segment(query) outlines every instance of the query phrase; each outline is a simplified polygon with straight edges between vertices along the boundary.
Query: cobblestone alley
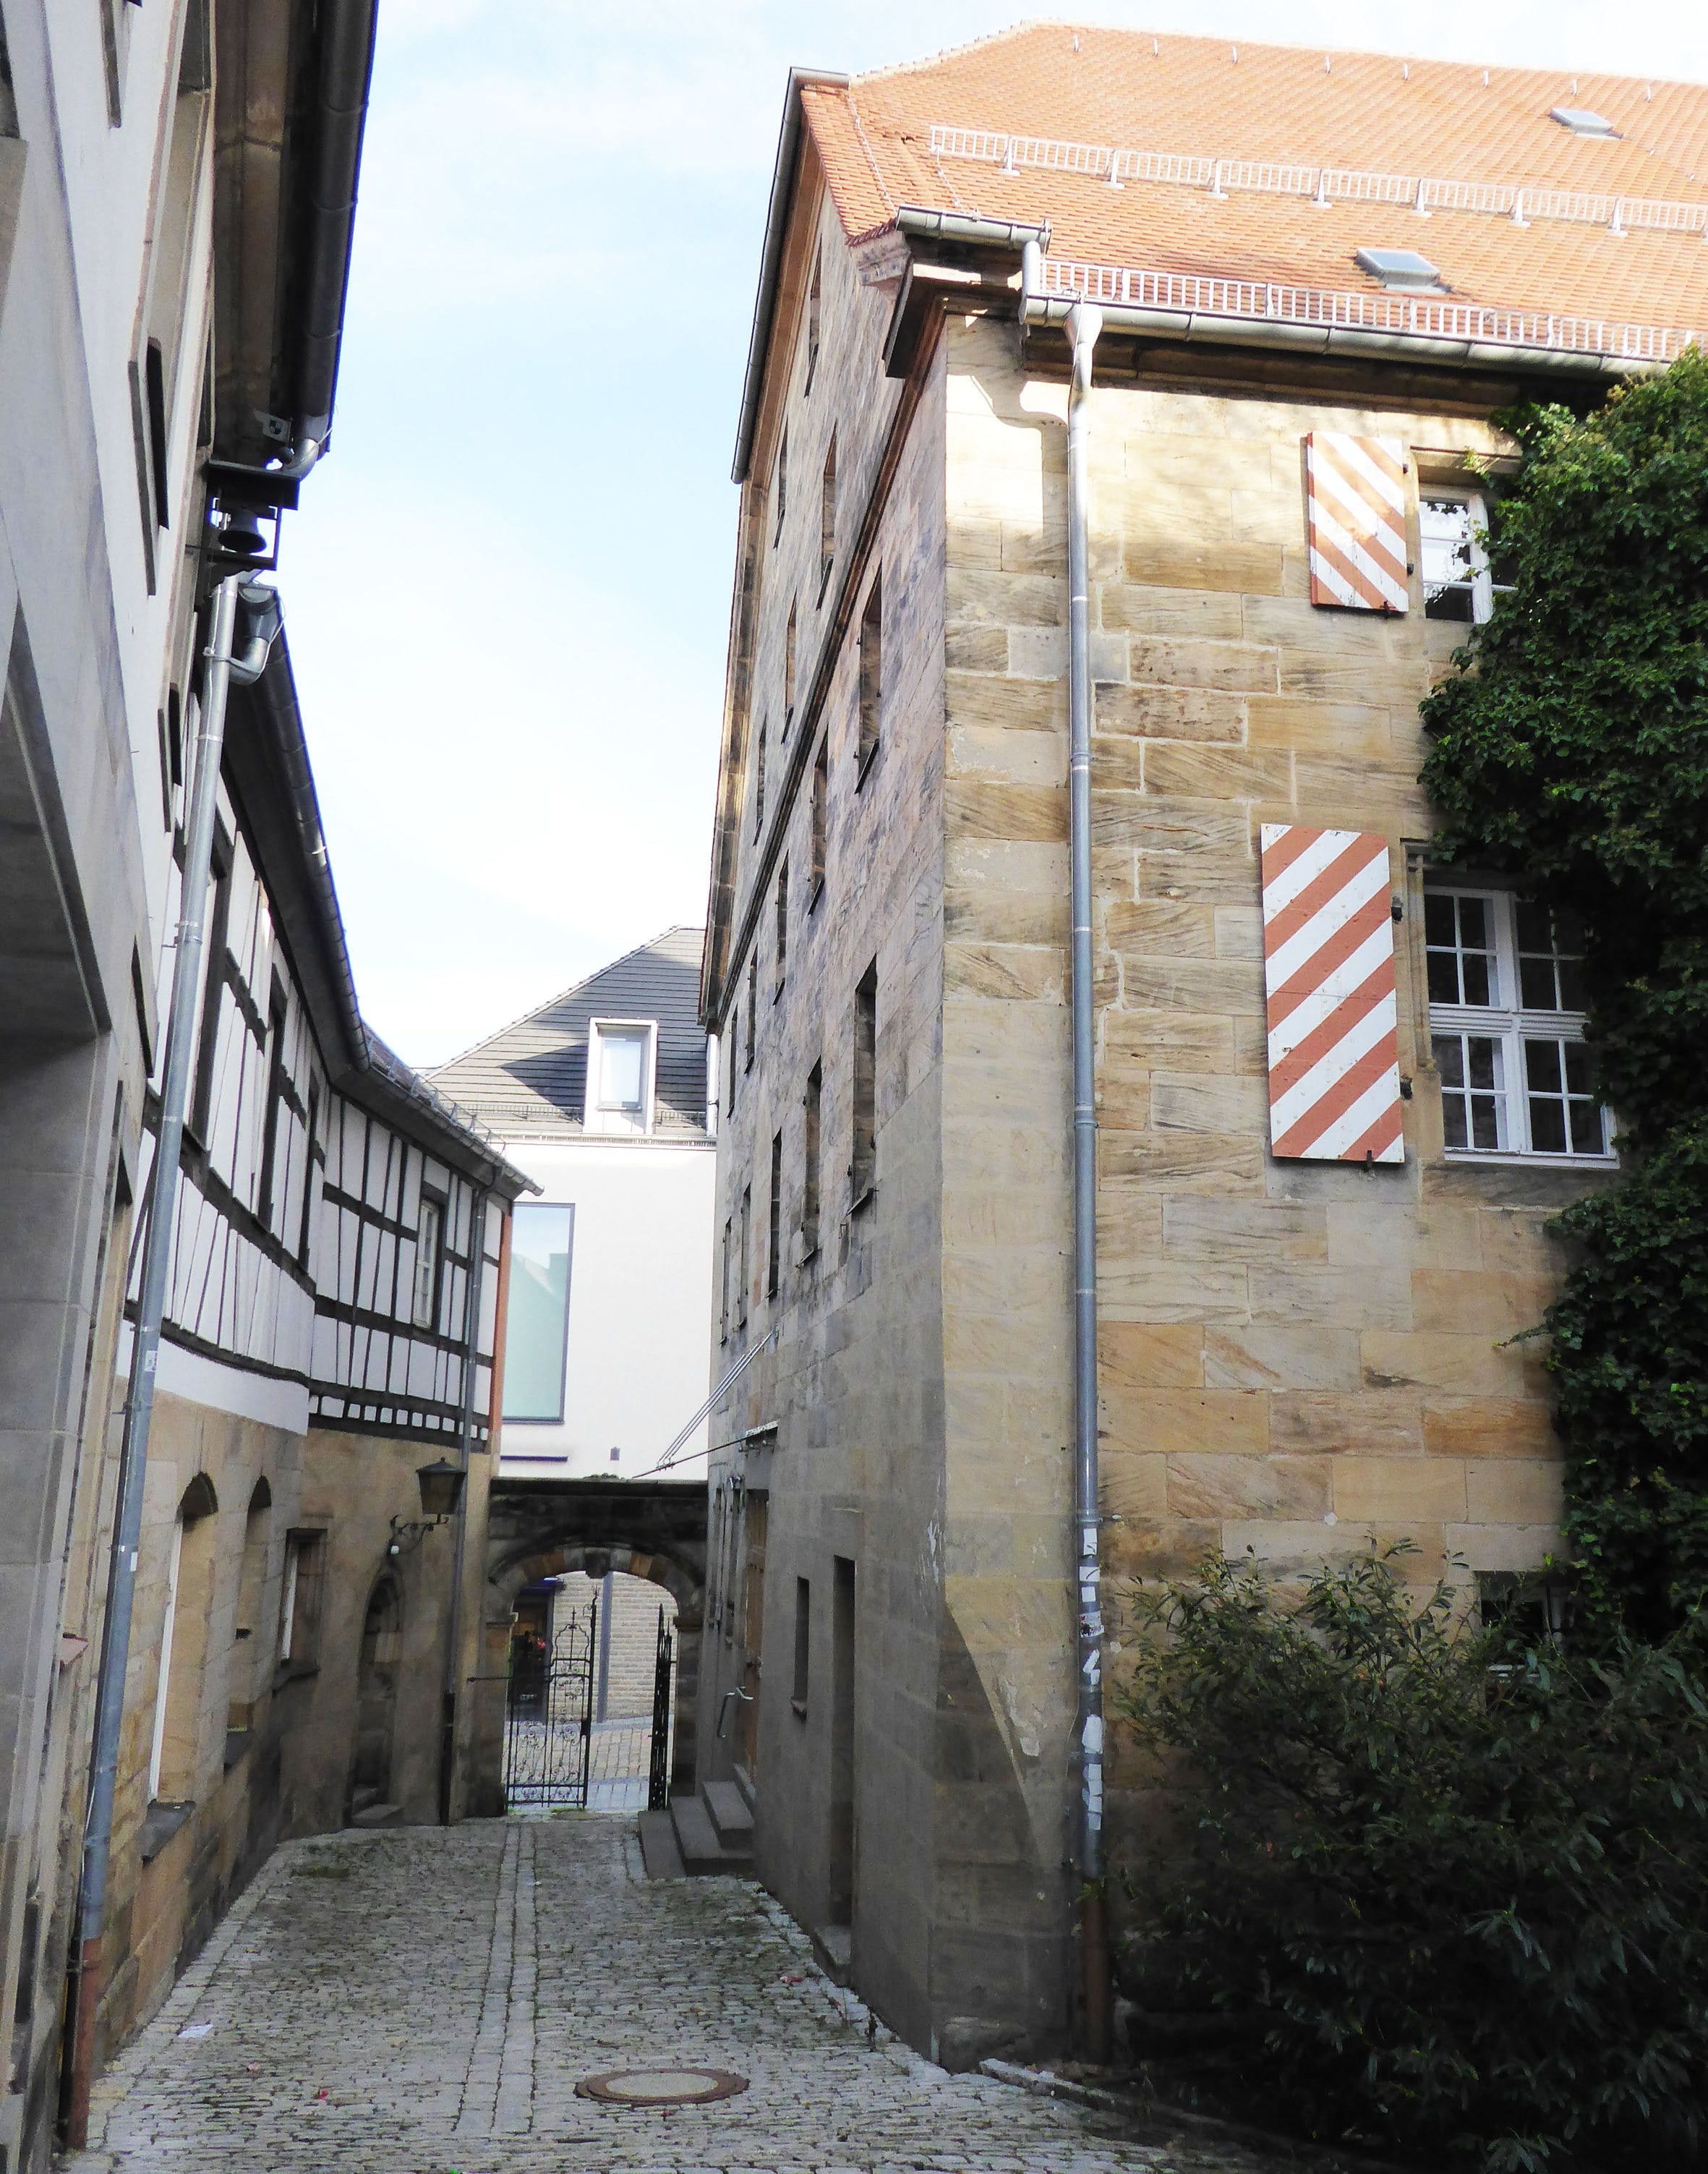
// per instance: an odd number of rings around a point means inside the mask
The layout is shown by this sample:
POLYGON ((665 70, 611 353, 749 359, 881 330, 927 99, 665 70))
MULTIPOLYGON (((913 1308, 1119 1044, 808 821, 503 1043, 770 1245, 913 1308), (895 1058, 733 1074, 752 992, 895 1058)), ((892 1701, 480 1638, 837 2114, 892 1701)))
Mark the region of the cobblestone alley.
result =
POLYGON ((1268 2174, 1273 2163, 1237 2150, 1123 2133, 1118 2123, 976 2075, 952 2077, 911 2053, 815 1971, 804 1938, 756 1885, 729 1879, 647 1883, 629 1820, 587 1817, 334 1836, 282 1847, 153 2021, 99 2085, 89 2150, 69 2163, 80 2174, 219 2170, 265 2174, 579 2174, 581 2170, 988 2169, 991 2174, 1111 2174, 1137 2168, 1182 2174, 1268 2174), (575 2095, 585 2076, 684 2063, 735 2071, 750 2089, 720 2103, 665 2110, 607 2106, 575 2095))

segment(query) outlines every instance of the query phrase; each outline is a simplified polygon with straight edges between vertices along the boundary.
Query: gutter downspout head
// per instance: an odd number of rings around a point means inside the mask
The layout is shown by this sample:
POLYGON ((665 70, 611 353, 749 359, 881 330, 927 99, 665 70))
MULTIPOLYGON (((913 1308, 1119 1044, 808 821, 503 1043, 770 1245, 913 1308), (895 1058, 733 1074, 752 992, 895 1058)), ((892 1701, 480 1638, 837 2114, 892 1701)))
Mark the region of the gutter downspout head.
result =
POLYGON ((1090 303, 1078 303, 1065 321, 1073 358, 1068 409, 1071 922, 1073 1138, 1075 1574, 1078 1598, 1076 1753, 1081 1777, 1078 1841, 1084 2039, 1087 2058, 1100 2063, 1110 2058, 1111 2007, 1103 1841, 1104 1731, 1102 1705, 1096 1266, 1096 1144, 1090 776, 1092 685, 1089 639, 1089 403, 1095 350, 1104 313, 1090 303))

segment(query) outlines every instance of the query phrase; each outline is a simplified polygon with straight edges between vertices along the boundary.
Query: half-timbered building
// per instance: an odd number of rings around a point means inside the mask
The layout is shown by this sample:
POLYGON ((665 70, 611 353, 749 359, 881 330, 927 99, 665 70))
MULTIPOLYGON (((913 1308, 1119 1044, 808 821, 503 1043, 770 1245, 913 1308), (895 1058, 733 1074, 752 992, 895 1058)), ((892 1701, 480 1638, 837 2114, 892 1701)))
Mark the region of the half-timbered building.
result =
POLYGON ((700 1769, 711 1809, 744 1798, 762 1874, 887 2020, 951 2065, 1061 2041, 1076 2012, 1106 1860, 1149 1832, 1131 1771, 1104 1760, 1105 1582, 1189 1569, 1211 1548, 1290 1569, 1406 1536, 1425 1577, 1453 1556, 1480 1582, 1538 1580, 1559 1533, 1559 1459, 1531 1326, 1556 1286, 1549 1216, 1617 1170, 1613 1136, 1585 1075, 1570 928, 1528 906, 1521 883, 1431 864, 1418 702, 1489 605, 1502 409, 1532 394, 1583 403, 1673 355, 1708 322, 1708 91, 1036 23, 952 53, 859 78, 797 74, 783 120, 737 452, 742 507, 701 1015, 722 1046, 718 1322, 749 1366, 715 1416, 700 1769))

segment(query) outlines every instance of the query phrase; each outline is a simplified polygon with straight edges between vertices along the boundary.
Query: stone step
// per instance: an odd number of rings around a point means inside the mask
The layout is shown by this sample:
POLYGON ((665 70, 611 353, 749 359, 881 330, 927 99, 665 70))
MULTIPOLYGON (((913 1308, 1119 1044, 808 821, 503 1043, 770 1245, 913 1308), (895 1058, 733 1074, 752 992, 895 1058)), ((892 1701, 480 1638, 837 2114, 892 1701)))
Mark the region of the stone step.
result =
POLYGON ((639 1836, 644 1864, 649 1879, 657 1879, 684 1877, 684 1866, 668 1810, 653 1809, 640 1814, 638 1823, 639 1836))
POLYGON ((359 1809, 354 1811, 349 1824, 353 1828, 377 1829, 396 1826, 402 1824, 402 1808, 399 1804, 370 1802, 359 1809))
POLYGON ((380 1800, 381 1792, 376 1788, 370 1786, 359 1786, 354 1790, 352 1798, 352 1811, 361 1812, 380 1800))
POLYGON ((670 1807, 670 1815, 685 1873, 691 1875, 747 1872, 751 1867, 750 1853, 727 1849, 720 1841, 710 1814, 698 1797, 677 1798, 670 1807))
POLYGON ((727 1848, 751 1854, 754 1825, 753 1813, 742 1793, 732 1781, 708 1782, 700 1792, 720 1841, 727 1848))
POLYGON ((816 1956, 825 1974, 839 1985, 848 1987, 851 1979, 851 1928, 842 1925, 828 1925, 813 1930, 812 1938, 816 1956))

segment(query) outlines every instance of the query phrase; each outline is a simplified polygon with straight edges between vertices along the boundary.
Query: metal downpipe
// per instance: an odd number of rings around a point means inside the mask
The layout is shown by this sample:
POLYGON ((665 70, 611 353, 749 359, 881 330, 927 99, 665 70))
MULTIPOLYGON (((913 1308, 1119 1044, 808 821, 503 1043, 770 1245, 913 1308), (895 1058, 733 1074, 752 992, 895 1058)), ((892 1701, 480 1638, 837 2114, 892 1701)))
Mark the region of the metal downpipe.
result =
POLYGON ((1091 2061, 1105 2063, 1110 2054, 1111 2001, 1103 1852, 1104 1730, 1102 1703, 1096 1276, 1096 1144, 1090 774, 1092 684, 1089 635, 1089 406, 1094 352, 1104 319, 1095 305, 1078 304, 1066 319, 1073 360, 1068 411, 1071 913, 1073 1140, 1075 1573, 1078 1598, 1076 1748, 1081 1778, 1078 1849, 1084 2051, 1091 2061))
POLYGON ((159 1126, 153 1167, 122 1436, 106 1609, 104 1618, 79 1900, 77 2004, 67 2138, 78 2150, 87 2143, 95 2021, 101 1987, 100 1955, 149 1432, 174 1229, 176 1200, 200 991, 200 971, 229 688, 233 678, 251 683, 264 668, 272 633, 251 641, 241 662, 232 656, 241 573, 224 578, 215 590, 198 722, 195 770, 181 885, 172 992, 166 1035, 159 1126))

